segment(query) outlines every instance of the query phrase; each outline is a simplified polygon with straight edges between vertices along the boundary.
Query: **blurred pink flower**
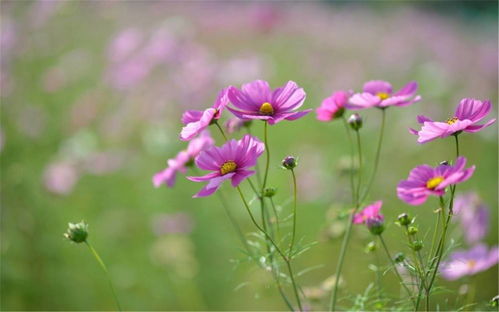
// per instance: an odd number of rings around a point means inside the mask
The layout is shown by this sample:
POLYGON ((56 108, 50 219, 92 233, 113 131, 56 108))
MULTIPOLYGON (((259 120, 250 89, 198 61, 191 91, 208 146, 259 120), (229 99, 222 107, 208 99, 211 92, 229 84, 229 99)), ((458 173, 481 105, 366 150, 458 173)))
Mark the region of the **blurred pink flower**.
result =
POLYGON ((54 162, 48 165, 45 169, 43 176, 43 182, 46 189, 51 192, 60 195, 65 195, 69 194, 72 190, 75 184, 79 178, 79 173, 76 167, 73 163, 66 161, 61 161, 57 162, 54 162))
POLYGON ((153 229, 156 235, 160 236, 170 234, 188 234, 193 231, 194 225, 194 220, 189 214, 182 212, 178 213, 166 214, 160 214, 155 217, 153 221, 153 229))
POLYGON ((350 92, 342 91, 338 91, 333 93, 330 97, 327 98, 322 101, 321 106, 316 109, 317 116, 317 120, 327 122, 342 117, 345 110, 345 106, 348 102, 349 98, 352 94, 350 92))
POLYGON ((137 50, 143 41, 143 37, 142 33, 138 30, 134 28, 129 28, 122 31, 114 37, 108 48, 107 55, 109 60, 115 63, 123 61, 128 57, 135 51, 137 50))
POLYGON ((379 219, 379 218, 383 219, 383 215, 379 214, 383 203, 382 201, 377 201, 372 204, 367 206, 360 211, 360 212, 355 214, 353 219, 353 223, 356 224, 365 224, 368 220, 373 218, 375 219, 379 219))
POLYGON ((391 106, 406 106, 416 102, 422 98, 418 95, 416 95, 418 84, 414 81, 410 82, 397 92, 393 93, 391 84, 389 82, 378 80, 375 80, 364 83, 363 92, 354 94, 350 99, 346 106, 349 109, 356 110, 374 107, 385 108, 391 106))
POLYGON ((402 180, 398 185, 397 190, 397 194, 400 199, 411 205, 420 205, 424 203, 430 195, 438 196, 442 196, 445 194, 445 190, 448 186, 460 183, 466 181, 472 176, 475 169, 475 165, 465 169, 466 161, 466 157, 458 157, 455 165, 440 165, 435 168, 433 168, 428 165, 419 165, 410 172, 407 180, 402 180))
POLYGON ((479 244, 468 250, 461 250, 453 252, 446 261, 442 262, 440 272, 443 277, 448 280, 455 280, 465 276, 470 276, 486 270, 496 265, 499 261, 499 248, 496 246, 488 250, 487 246, 483 244, 479 244))
POLYGON ((477 193, 471 192, 456 196, 454 203, 454 213, 459 221, 465 238, 468 244, 475 244, 482 240, 487 234, 489 226, 489 209, 480 199, 477 193))
POLYGON ((453 135, 457 135, 463 131, 472 133, 477 132, 493 124, 496 120, 495 118, 488 121, 485 124, 479 125, 476 124, 491 112, 492 106, 490 100, 482 101, 468 98, 464 98, 460 102, 453 117, 444 122, 435 122, 429 118, 421 115, 417 117, 418 122, 423 125, 420 131, 417 131, 411 128, 409 132, 418 136, 418 143, 425 143, 440 138, 444 138, 453 135))

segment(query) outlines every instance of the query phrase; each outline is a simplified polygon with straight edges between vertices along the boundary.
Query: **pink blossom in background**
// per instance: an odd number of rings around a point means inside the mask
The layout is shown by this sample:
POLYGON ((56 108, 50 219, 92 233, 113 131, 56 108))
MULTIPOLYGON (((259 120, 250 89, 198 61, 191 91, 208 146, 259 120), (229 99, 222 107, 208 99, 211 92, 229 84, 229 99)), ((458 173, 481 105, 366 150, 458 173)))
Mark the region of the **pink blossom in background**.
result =
POLYGON ((72 190, 80 175, 75 165, 68 161, 58 161, 50 164, 46 167, 43 176, 43 182, 46 189, 51 192, 55 194, 62 195, 68 195, 72 190))
POLYGON ((348 102, 352 92, 340 91, 336 91, 329 97, 323 100, 320 106, 316 110, 318 120, 326 122, 342 117, 345 110, 345 106, 348 102))
POLYGON ((478 125, 477 123, 479 122, 489 114, 492 108, 492 103, 488 100, 484 101, 468 98, 466 98, 461 100, 453 117, 444 122, 436 122, 429 118, 421 115, 417 117, 418 123, 423 124, 420 132, 410 128, 410 133, 418 136, 418 143, 425 143, 440 138, 444 138, 453 135, 458 134, 463 131, 472 133, 477 132, 493 124, 497 120, 494 118, 488 121, 484 124, 478 125))
POLYGON ((350 99, 346 106, 349 109, 356 110, 374 107, 385 108, 391 106, 406 106, 412 104, 421 100, 421 96, 416 95, 418 85, 415 81, 411 81, 399 90, 395 92, 392 91, 392 86, 389 82, 378 80, 373 80, 365 83, 363 88, 363 92, 354 94, 350 99))
POLYGON ((230 140, 220 147, 213 146, 204 151, 196 158, 195 163, 200 169, 212 171, 211 173, 198 177, 188 177, 189 180, 196 182, 208 182, 197 194, 192 197, 203 197, 208 196, 216 192, 223 182, 230 179, 233 187, 237 187, 241 182, 256 172, 248 169, 256 165, 258 157, 264 152, 264 144, 255 137, 246 134, 241 140, 230 140))
POLYGON ((156 216, 153 220, 152 225, 154 233, 159 236, 171 234, 187 234, 191 233, 194 227, 195 223, 192 217, 188 214, 184 212, 180 212, 178 213, 173 213, 169 214, 163 213, 156 216))
POLYGON ((453 210, 455 215, 461 226, 464 237, 468 244, 474 244, 480 242, 487 234, 489 227, 489 209, 479 197, 477 193, 472 192, 468 193, 457 195, 454 201, 454 206, 453 210))
POLYGON ((214 121, 220 119, 222 113, 228 103, 227 92, 227 88, 221 90, 218 95, 212 107, 209 108, 203 111, 193 110, 188 110, 182 115, 181 122, 185 125, 182 129, 180 135, 180 139, 186 141, 190 140, 196 136, 204 130, 214 121))
POLYGON ((496 265, 499 260, 499 246, 494 246, 489 250, 487 246, 483 244, 479 244, 468 250, 459 250, 451 253, 448 259, 442 262, 440 269, 440 272, 443 277, 448 280, 455 280, 465 276, 471 276, 486 270, 496 265))
POLYGON ((353 223, 356 224, 365 224, 368 220, 372 218, 376 219, 380 218, 383 219, 383 215, 379 214, 383 203, 382 201, 377 201, 372 204, 367 206, 360 211, 360 212, 355 214, 353 219, 353 223))
POLYGON ((292 81, 288 81, 285 85, 274 90, 271 89, 267 81, 258 80, 242 85, 241 89, 234 87, 230 87, 228 91, 228 96, 230 101, 236 108, 228 106, 228 109, 237 117, 243 119, 254 119, 267 121, 271 125, 275 124, 283 120, 296 120, 307 114, 312 110, 294 111, 302 106, 306 96, 305 91, 292 81))
POLYGON ((240 119, 236 117, 231 117, 233 118, 230 118, 226 121, 225 126, 227 133, 232 134, 239 131, 245 124, 250 123, 251 123, 251 120, 246 120, 240 119))
POLYGON ((207 130, 201 133, 198 137, 190 141, 187 150, 180 151, 175 158, 169 159, 167 162, 167 168, 157 173, 153 177, 153 183, 156 188, 164 184, 169 187, 173 187, 175 183, 177 173, 185 174, 187 170, 187 167, 202 151, 211 147, 215 142, 207 130))
POLYGON ((116 36, 111 42, 108 48, 107 56, 110 61, 114 63, 122 62, 138 49, 143 42, 143 34, 137 29, 133 28, 129 28, 120 32, 116 36))
POLYGON ((420 205, 424 203, 430 195, 439 196, 443 196, 445 193, 445 188, 451 185, 461 183, 467 180, 472 176, 475 169, 475 165, 465 169, 466 161, 466 157, 458 157, 456 161, 455 165, 440 165, 435 168, 428 165, 419 165, 410 172, 407 180, 402 180, 398 185, 397 190, 397 194, 400 199, 411 205, 420 205))

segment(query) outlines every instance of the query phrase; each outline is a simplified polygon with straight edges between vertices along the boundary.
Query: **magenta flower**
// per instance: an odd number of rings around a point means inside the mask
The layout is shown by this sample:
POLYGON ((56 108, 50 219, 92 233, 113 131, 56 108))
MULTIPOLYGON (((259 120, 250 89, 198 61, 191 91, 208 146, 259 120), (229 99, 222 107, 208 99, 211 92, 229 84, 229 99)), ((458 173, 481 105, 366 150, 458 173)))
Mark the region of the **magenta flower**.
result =
POLYGON ((489 208, 484 204, 476 193, 472 192, 456 196, 454 203, 454 212, 463 230, 465 240, 469 244, 475 244, 482 240, 487 234, 489 226, 489 208))
POLYGON ((372 204, 368 206, 366 206, 363 210, 358 213, 355 214, 353 219, 353 223, 356 224, 364 224, 370 219, 383 219, 383 215, 380 212, 382 205, 382 201, 377 201, 372 204))
POLYGON ((475 169, 475 166, 465 169, 466 161, 466 157, 458 157, 455 165, 440 165, 434 168, 428 165, 419 165, 410 172, 407 180, 403 180, 398 184, 397 191, 398 197, 402 200, 411 205, 420 205, 424 203, 430 195, 441 196, 445 194, 445 187, 463 182, 469 179, 472 175, 475 169))
POLYGON ((203 131, 200 136, 190 141, 187 150, 180 151, 175 158, 169 159, 167 162, 167 168, 157 173, 153 177, 153 183, 155 187, 158 187, 165 183, 169 187, 173 187, 175 183, 177 173, 185 174, 187 170, 187 166, 194 161, 195 157, 197 157, 201 151, 206 149, 214 144, 214 140, 210 135, 208 131, 203 131))
POLYGON ((452 253, 447 261, 442 262, 440 272, 445 279, 450 280, 455 280, 465 276, 475 275, 492 267, 499 262, 499 248, 496 246, 488 250, 487 246, 480 244, 469 250, 462 250, 452 253))
POLYGON ((242 181, 255 173, 253 170, 248 170, 248 168, 255 166, 258 158, 264 152, 264 144, 256 138, 246 134, 241 140, 229 140, 222 147, 213 146, 208 149, 201 152, 194 162, 200 169, 214 171, 206 175, 199 177, 188 177, 191 181, 198 182, 208 182, 194 197, 202 197, 211 195, 219 188, 223 181, 230 179, 233 187, 237 187, 242 181))
POLYGON ((423 124, 421 130, 409 129, 410 133, 418 135, 418 143, 425 143, 438 138, 444 138, 453 135, 457 135, 463 131, 472 133, 480 131, 480 130, 493 124, 496 120, 495 118, 490 120, 484 124, 480 125, 475 124, 484 118, 491 110, 492 106, 490 101, 482 101, 468 98, 464 98, 460 102, 456 110, 454 117, 450 118, 444 122, 436 122, 425 116, 420 115, 417 118, 418 123, 423 124))
POLYGON ((200 133, 210 125, 214 120, 218 120, 221 116, 221 114, 226 106, 228 102, 227 93, 227 88, 220 91, 217 97, 213 106, 203 111, 195 110, 187 110, 182 116, 181 122, 185 125, 182 129, 180 136, 180 140, 188 141, 192 139, 200 133))
POLYGON ((421 100, 421 96, 416 95, 418 84, 414 81, 410 82, 397 92, 393 93, 391 84, 385 81, 377 80, 373 80, 364 84, 362 93, 354 94, 346 105, 347 108, 355 110, 364 109, 372 107, 385 108, 391 106, 406 106, 421 100))
POLYGON ((316 109, 317 116, 317 120, 327 122, 341 117, 345 110, 345 106, 348 102, 351 95, 351 92, 342 91, 338 91, 333 93, 330 97, 327 98, 322 101, 321 106, 316 109))
POLYGON ((309 113, 311 109, 296 112, 295 110, 302 106, 306 96, 306 92, 293 81, 288 81, 285 85, 272 91, 267 81, 257 80, 243 85, 241 89, 234 87, 229 87, 228 93, 228 97, 230 101, 236 108, 230 106, 226 107, 237 117, 243 119, 255 119, 264 120, 272 125, 284 120, 295 120, 300 118, 309 113))

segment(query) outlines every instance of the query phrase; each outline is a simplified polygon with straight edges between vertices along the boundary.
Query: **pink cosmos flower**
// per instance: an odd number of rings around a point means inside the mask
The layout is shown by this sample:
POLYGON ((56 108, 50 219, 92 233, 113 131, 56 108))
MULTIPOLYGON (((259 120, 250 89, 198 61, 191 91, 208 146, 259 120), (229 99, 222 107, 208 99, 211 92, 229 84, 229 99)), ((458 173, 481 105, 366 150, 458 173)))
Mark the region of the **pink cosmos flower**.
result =
POLYGON ((479 244, 469 250, 462 250, 454 252, 450 255, 448 260, 443 262, 440 271, 443 277, 448 280, 455 280, 464 276, 473 275, 491 268, 499 262, 499 249, 497 245, 489 250, 484 244, 479 244))
POLYGON ((208 149, 201 152, 194 162, 200 169, 214 171, 206 175, 199 177, 188 177, 191 181, 198 182, 208 182, 194 197, 202 197, 211 195, 219 188, 223 181, 230 179, 233 187, 237 187, 242 181, 255 173, 253 170, 248 170, 248 168, 255 166, 258 158, 264 152, 264 144, 255 137, 246 134, 241 140, 229 140, 222 147, 213 146, 208 149))
POLYGON ((426 201, 429 195, 441 196, 445 194, 445 187, 466 181, 471 177, 475 169, 475 165, 465 169, 466 161, 466 157, 458 157, 455 165, 440 165, 435 168, 433 168, 428 165, 419 165, 410 172, 407 180, 402 180, 398 185, 397 189, 398 197, 402 200, 411 205, 421 205, 426 201))
POLYGON ((157 173, 153 177, 153 183, 155 187, 158 187, 165 183, 169 187, 173 187, 175 183, 177 173, 181 173, 185 174, 187 169, 187 165, 195 159, 201 152, 214 144, 214 140, 210 135, 208 131, 203 131, 200 136, 190 141, 187 150, 180 151, 175 158, 169 159, 167 162, 167 168, 157 173))
POLYGON ((382 201, 377 201, 372 204, 368 206, 366 206, 363 210, 358 213, 355 214, 353 219, 353 223, 356 224, 364 224, 370 219, 383 219, 383 215, 380 212, 382 205, 382 201))
POLYGON ((180 140, 188 141, 192 139, 200 133, 210 125, 214 120, 218 120, 220 118, 223 111, 228 102, 227 93, 227 88, 220 91, 217 97, 213 106, 203 111, 195 110, 187 110, 182 116, 181 122, 185 125, 182 129, 180 136, 180 140))
POLYGON ((351 97, 346 105, 348 109, 356 110, 369 108, 373 107, 384 108, 391 106, 406 106, 421 100, 421 96, 417 95, 416 94, 418 86, 417 82, 411 81, 398 91, 394 93, 392 91, 392 85, 386 81, 376 80, 365 82, 363 88, 363 92, 355 94, 351 97))
POLYGON ((340 91, 336 91, 331 96, 323 100, 320 107, 316 109, 317 117, 318 121, 323 121, 325 122, 333 120, 342 116, 345 110, 345 106, 348 102, 352 92, 340 91))
POLYGON ((418 123, 423 124, 421 130, 409 129, 410 133, 418 135, 418 143, 425 143, 438 138, 444 138, 453 135, 457 135, 463 131, 472 133, 480 131, 480 130, 493 124, 496 120, 495 118, 490 120, 484 124, 480 125, 475 124, 484 118, 491 110, 492 106, 490 101, 484 101, 468 98, 464 98, 460 102, 453 117, 443 122, 436 122, 425 116, 417 116, 418 123))
POLYGON ((243 119, 257 119, 266 121, 272 125, 284 120, 295 120, 300 118, 309 113, 311 109, 296 112, 295 110, 302 106, 306 96, 306 92, 293 81, 288 81, 285 85, 272 91, 267 81, 258 80, 242 85, 241 89, 234 87, 229 87, 228 94, 229 101, 237 108, 227 107, 236 117, 243 119))
POLYGON ((454 203, 454 213, 457 217, 457 219, 460 223, 465 239, 468 244, 474 244, 479 242, 486 236, 489 229, 489 222, 490 216, 489 209, 479 197, 477 193, 472 192, 463 194, 456 196, 454 203))

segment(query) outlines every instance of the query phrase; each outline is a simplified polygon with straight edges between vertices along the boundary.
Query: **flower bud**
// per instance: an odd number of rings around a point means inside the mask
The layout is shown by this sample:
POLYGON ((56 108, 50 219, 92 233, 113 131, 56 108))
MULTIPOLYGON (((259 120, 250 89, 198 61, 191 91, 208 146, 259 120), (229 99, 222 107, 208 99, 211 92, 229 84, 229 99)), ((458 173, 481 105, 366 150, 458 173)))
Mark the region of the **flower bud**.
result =
POLYGON ((84 221, 80 221, 82 222, 74 224, 69 222, 67 232, 63 235, 68 239, 73 242, 78 243, 86 242, 86 240, 88 236, 88 223, 87 225, 84 221))
POLYGON ((282 167, 286 169, 290 170, 294 169, 297 165, 297 160, 295 157, 291 156, 287 156, 287 157, 283 159, 282 163, 282 167))
POLYGON ((263 197, 267 197, 271 198, 272 197, 276 194, 277 190, 276 188, 272 187, 268 187, 267 189, 266 187, 263 193, 263 197))
POLYGON ((440 162, 439 165, 449 166, 449 162, 445 160, 445 161, 440 162))
POLYGON ((409 235, 414 235, 418 233, 418 228, 415 226, 412 226, 408 227, 407 231, 409 235))
POLYGON ((362 117, 357 113, 353 113, 348 119, 348 123, 353 130, 358 131, 362 126, 362 117))
POLYGON ((382 234, 385 228, 384 225, 384 220, 383 216, 379 215, 374 217, 369 218, 366 220, 366 224, 370 232, 374 235, 378 235, 382 234))
POLYGON ((407 213, 403 213, 398 216, 398 221, 401 226, 406 226, 410 224, 411 224, 412 220, 411 219, 408 215, 407 213))
POLYGON ((420 240, 416 240, 412 242, 410 247, 415 251, 418 251, 422 249, 423 247, 423 242, 420 240))
POLYGON ((397 253, 394 257, 394 261, 397 263, 400 263, 404 261, 405 259, 405 255, 401 252, 397 253))
POLYGON ((377 248, 376 242, 374 241, 372 241, 367 244, 365 249, 366 253, 374 252, 377 248))
POLYGON ((499 295, 495 296, 495 297, 491 299, 490 304, 493 307, 499 307, 499 295))

